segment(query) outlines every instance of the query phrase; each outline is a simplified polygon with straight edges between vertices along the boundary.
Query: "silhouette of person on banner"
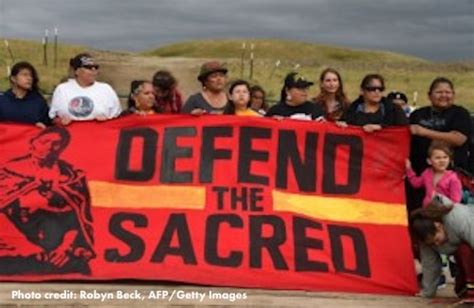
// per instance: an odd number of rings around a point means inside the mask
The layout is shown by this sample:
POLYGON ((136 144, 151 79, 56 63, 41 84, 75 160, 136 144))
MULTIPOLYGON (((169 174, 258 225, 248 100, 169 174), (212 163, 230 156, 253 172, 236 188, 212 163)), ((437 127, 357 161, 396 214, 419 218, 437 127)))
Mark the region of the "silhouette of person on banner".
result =
POLYGON ((74 273, 90 274, 88 261, 96 256, 93 250, 93 238, 92 217, 90 209, 90 197, 84 173, 59 157, 69 144, 70 136, 66 129, 59 127, 48 127, 30 140, 30 149, 27 155, 14 158, 0 168, 0 231, 0 274, 7 275, 37 273, 41 274, 74 273))

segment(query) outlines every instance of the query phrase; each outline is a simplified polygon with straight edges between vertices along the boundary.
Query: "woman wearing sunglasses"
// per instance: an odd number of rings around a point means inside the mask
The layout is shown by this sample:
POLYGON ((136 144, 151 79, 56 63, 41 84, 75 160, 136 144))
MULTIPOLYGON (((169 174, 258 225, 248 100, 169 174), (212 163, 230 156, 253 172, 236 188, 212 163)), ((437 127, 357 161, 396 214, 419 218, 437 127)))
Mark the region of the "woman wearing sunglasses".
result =
POLYGON ((85 121, 90 120, 105 121, 119 116, 121 112, 121 106, 117 95, 110 85, 96 81, 99 67, 92 56, 87 53, 80 53, 70 60, 70 64, 71 68, 74 73, 74 77, 63 83, 57 86, 53 94, 49 116, 58 124, 67 125, 72 121, 85 121))
POLYGON ((360 95, 358 99, 351 104, 344 117, 347 124, 361 126, 367 132, 373 132, 381 129, 386 126, 394 126, 407 125, 408 121, 402 109, 397 105, 386 99, 383 95, 385 89, 384 80, 382 76, 378 74, 369 74, 364 77, 360 86, 360 95))

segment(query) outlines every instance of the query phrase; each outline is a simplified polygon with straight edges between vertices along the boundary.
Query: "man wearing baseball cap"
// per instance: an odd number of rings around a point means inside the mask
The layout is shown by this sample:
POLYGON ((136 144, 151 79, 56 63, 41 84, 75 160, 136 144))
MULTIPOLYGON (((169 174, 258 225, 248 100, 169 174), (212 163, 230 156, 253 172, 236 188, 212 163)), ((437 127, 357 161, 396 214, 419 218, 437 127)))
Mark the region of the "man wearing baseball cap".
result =
POLYGON ((201 91, 189 97, 182 109, 182 113, 186 113, 195 115, 199 115, 207 113, 222 114, 227 102, 227 97, 225 92, 225 88, 227 80, 227 74, 228 70, 223 63, 216 61, 209 61, 211 62, 206 62, 202 65, 197 79, 201 83, 202 87, 201 91))
POLYGON ((92 120, 103 121, 111 119, 120 115, 121 111, 121 107, 119 99, 116 93, 110 85, 105 83, 96 81, 98 74, 99 66, 90 53, 81 53, 70 59, 70 65, 71 69, 74 73, 74 77, 58 85, 54 91, 49 116, 58 124, 67 125, 72 121, 88 121, 92 120))

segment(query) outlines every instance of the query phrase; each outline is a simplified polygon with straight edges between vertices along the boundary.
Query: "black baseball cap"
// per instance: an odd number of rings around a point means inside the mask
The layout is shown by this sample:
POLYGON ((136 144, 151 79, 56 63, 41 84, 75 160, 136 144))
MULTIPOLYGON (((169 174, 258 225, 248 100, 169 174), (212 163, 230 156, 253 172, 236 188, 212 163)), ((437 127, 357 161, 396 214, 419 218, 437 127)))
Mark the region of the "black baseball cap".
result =
POLYGON ((294 72, 290 72, 286 77, 284 83, 286 88, 297 88, 304 89, 314 85, 314 82, 309 81, 303 76, 298 73, 294 72))
POLYGON ((392 100, 396 100, 394 99, 401 100, 402 100, 406 103, 408 103, 408 100, 406 95, 402 92, 396 91, 392 91, 387 95, 387 99, 392 100))

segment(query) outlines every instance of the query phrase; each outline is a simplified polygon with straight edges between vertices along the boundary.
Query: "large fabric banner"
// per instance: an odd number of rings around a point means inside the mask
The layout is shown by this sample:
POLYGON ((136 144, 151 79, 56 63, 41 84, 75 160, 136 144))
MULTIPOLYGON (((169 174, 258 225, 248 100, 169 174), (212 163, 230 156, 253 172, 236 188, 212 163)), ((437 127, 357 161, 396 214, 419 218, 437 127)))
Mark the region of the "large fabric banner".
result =
POLYGON ((74 123, 66 128, 53 127, 43 130, 31 126, 0 124, 0 280, 11 281, 144 279, 172 281, 224 286, 400 294, 414 294, 417 288, 404 203, 404 160, 408 152, 408 129, 399 128, 368 134, 357 128, 340 128, 328 123, 226 116, 155 116, 143 117, 134 115, 103 123, 74 123))

